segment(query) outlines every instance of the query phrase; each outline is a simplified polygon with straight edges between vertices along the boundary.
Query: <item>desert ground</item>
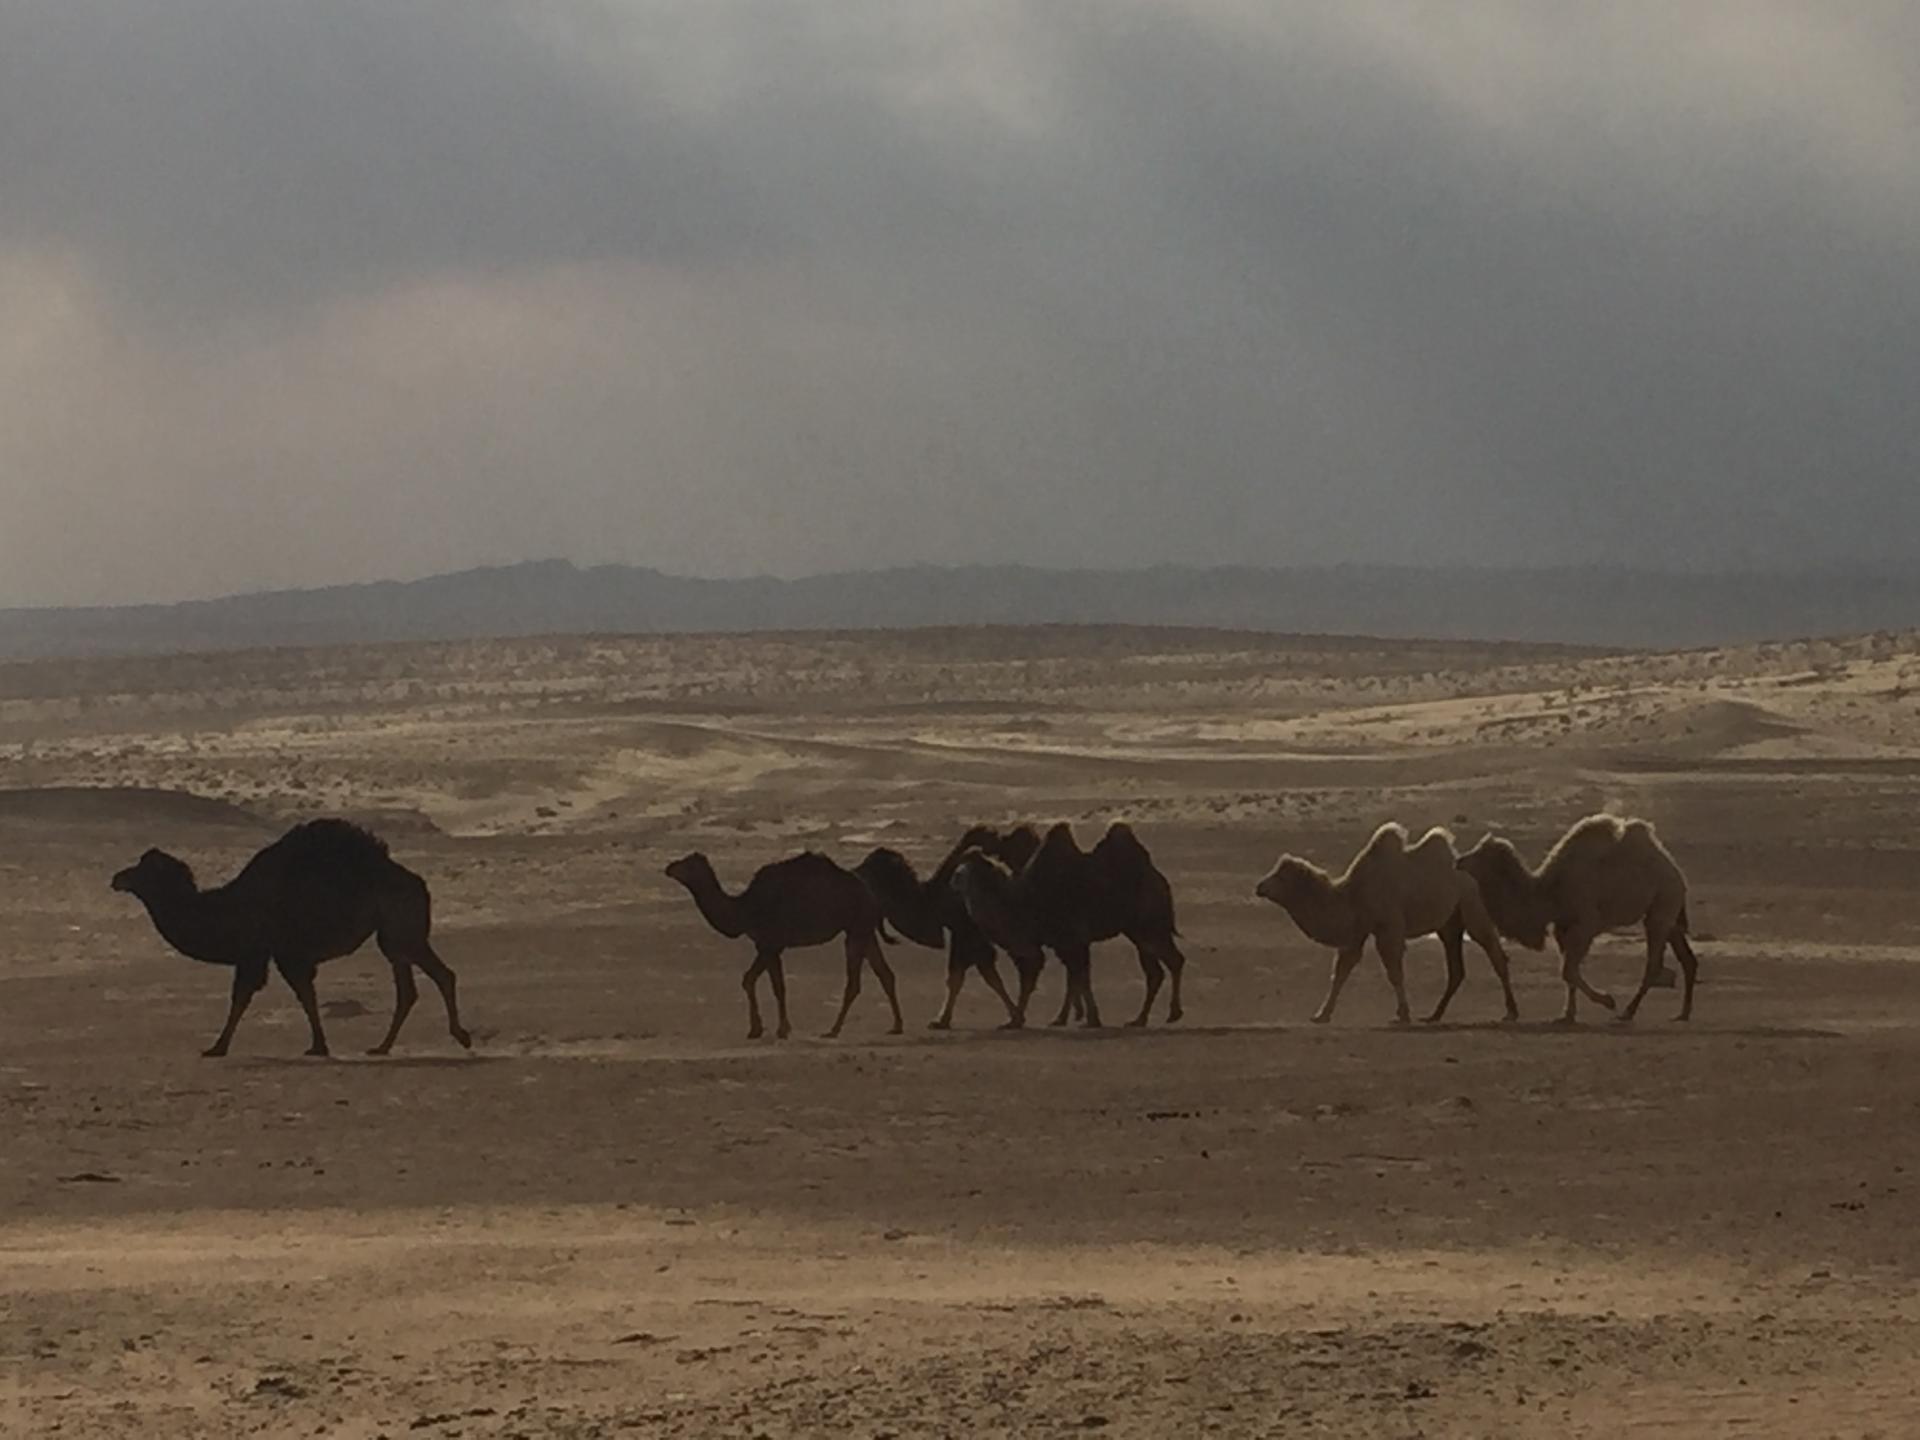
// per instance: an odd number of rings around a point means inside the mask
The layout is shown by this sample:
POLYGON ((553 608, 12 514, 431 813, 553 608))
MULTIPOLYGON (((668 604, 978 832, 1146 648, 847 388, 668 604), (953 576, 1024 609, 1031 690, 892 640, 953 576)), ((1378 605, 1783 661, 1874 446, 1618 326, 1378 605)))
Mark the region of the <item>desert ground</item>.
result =
MULTIPOLYGON (((1045 628, 771 637, 626 638, 266 652, 0 668, 0 1434, 90 1437, 1232 1435, 1920 1434, 1920 635, 1661 654, 1140 630, 1045 628), (796 1036, 748 1043, 739 978, 749 947, 711 932, 661 866, 698 847, 737 888, 757 864, 811 846, 850 863, 879 843, 931 865, 969 821, 1072 820, 1088 844, 1112 818, 1132 821, 1174 883, 1190 962, 1180 1025, 1013 1033, 976 979, 950 1033, 929 1033, 945 970, 934 950, 893 947, 909 1028, 896 1038, 870 982, 839 1041, 818 1040, 840 997, 838 947, 789 956, 796 1036), (1309 1026, 1330 959, 1250 889, 1283 848, 1338 866, 1382 819, 1509 834, 1533 857, 1572 819, 1602 809, 1650 817, 1688 872, 1703 979, 1692 1024, 1657 990, 1636 1024, 1558 1028, 1557 963, 1514 947, 1523 1023, 1501 1026, 1499 989, 1477 952, 1445 1025, 1394 1029, 1389 989, 1370 957, 1329 1026, 1309 1026), (226 1012, 227 973, 174 955, 110 874, 160 845, 217 882, 293 821, 321 813, 364 820, 433 885, 438 949, 458 971, 474 1052, 458 1050, 429 989, 390 1059, 362 1057, 384 1028, 392 986, 373 947, 320 972, 334 1060, 307 1059, 300 1009, 276 977, 222 1061, 199 1058, 226 1012)), ((1127 945, 1107 943, 1093 974, 1110 1021, 1133 1014, 1142 979, 1127 945)), ((1630 991, 1640 947, 1621 935, 1597 948, 1589 976, 1630 991)), ((1416 1011, 1440 988, 1439 944, 1417 941, 1408 959, 1416 1011)), ((1061 995, 1056 966, 1034 1006, 1043 1021, 1061 995)))

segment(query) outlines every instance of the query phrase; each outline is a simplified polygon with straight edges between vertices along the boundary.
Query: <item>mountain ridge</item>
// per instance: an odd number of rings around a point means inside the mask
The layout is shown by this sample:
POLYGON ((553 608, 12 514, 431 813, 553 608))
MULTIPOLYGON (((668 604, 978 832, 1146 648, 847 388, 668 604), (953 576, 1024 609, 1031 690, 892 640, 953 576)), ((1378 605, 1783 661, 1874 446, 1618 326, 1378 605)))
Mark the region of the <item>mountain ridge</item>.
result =
POLYGON ((1477 569, 1346 564, 1281 570, 1242 566, 1062 570, 1020 565, 904 566, 791 578, 714 579, 676 576, 650 567, 541 560, 468 569, 419 578, 251 593, 166 604, 0 610, 0 659, 58 658, 281 646, 468 639, 570 633, 838 630, 996 624, 1132 624, 1406 638, 1509 640, 1668 649, 1920 626, 1920 579, 1880 574, 1681 574, 1603 567, 1477 569))

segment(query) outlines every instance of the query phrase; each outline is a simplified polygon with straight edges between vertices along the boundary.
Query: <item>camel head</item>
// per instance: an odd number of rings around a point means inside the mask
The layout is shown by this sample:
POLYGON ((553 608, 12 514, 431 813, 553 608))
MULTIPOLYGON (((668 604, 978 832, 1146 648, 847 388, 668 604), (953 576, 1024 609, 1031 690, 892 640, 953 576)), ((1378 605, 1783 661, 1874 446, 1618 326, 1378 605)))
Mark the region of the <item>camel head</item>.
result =
POLYGON ((1489 833, 1457 857, 1457 868, 1472 877, 1501 934, 1532 950, 1543 949, 1547 938, 1548 915, 1543 911, 1525 903, 1533 877, 1517 850, 1509 840, 1489 833))
POLYGON ((179 893, 191 893, 197 888, 192 870, 186 863, 161 850, 149 848, 136 864, 116 872, 111 878, 111 888, 117 892, 130 893, 143 900, 179 893))
POLYGON ((980 847, 1013 871, 1023 868, 1041 846, 1039 837, 1031 826, 1022 824, 998 834, 988 829, 989 839, 980 847))
POLYGON ((976 850, 966 853, 955 866, 950 883, 953 890, 964 898, 970 895, 991 894, 1003 887, 1008 878, 1007 872, 985 852, 976 850))
POLYGON ((939 916, 940 899, 936 895, 930 903, 919 876, 910 861, 897 851, 887 847, 877 847, 854 867, 854 872, 879 902, 887 919, 908 938, 920 945, 937 948, 947 943, 946 929, 939 916))
POLYGON ((968 828, 960 838, 955 848, 959 850, 984 850, 991 853, 1001 840, 1000 832, 990 825, 976 824, 968 828))
POLYGON ((1325 878, 1323 873, 1309 861, 1284 853, 1270 871, 1254 888, 1254 896, 1288 909, 1309 895, 1325 878))
POLYGON ((704 853, 695 851, 671 862, 663 868, 665 875, 691 890, 716 879, 712 865, 704 853))

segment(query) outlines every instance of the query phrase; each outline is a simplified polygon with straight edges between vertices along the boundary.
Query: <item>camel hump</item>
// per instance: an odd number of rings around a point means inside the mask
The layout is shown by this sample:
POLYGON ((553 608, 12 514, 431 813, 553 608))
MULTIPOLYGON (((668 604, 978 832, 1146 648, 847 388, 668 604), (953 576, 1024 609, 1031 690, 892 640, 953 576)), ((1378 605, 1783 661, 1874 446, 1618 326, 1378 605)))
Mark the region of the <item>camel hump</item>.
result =
POLYGON ((1628 828, 1619 817, 1608 814, 1595 814, 1576 822, 1556 843, 1542 862, 1540 872, 1543 876, 1557 873, 1567 867, 1580 868, 1599 861, 1619 844, 1628 828))
POLYGON ((274 846, 286 857, 299 863, 356 872, 377 871, 392 863, 386 843, 363 827, 342 819, 324 818, 302 823, 289 830, 274 846))
POLYGON ((1021 824, 999 833, 996 841, 989 847, 994 857, 1012 871, 1020 870, 1040 848, 1041 840, 1033 825, 1021 824))
POLYGON ((1127 822, 1115 822, 1107 830, 1092 852, 1110 867, 1115 874, 1132 879, 1153 868, 1150 852, 1127 822))
POLYGON ((899 851, 886 847, 878 847, 871 851, 855 868, 855 873, 872 883, 909 889, 917 888, 920 882, 914 867, 899 851))
POLYGON ((1450 865, 1455 855, 1455 838, 1450 830, 1442 826, 1434 826, 1427 830, 1411 848, 1415 852, 1426 857, 1444 851, 1450 865))
POLYGON ((1384 855, 1397 855, 1405 852, 1408 847, 1408 833, 1403 825, 1397 822, 1386 822, 1377 829, 1363 848, 1361 856, 1384 855))
POLYGON ((844 876, 850 873, 825 854, 809 850, 773 863, 760 872, 776 874, 784 880, 820 880, 844 876))

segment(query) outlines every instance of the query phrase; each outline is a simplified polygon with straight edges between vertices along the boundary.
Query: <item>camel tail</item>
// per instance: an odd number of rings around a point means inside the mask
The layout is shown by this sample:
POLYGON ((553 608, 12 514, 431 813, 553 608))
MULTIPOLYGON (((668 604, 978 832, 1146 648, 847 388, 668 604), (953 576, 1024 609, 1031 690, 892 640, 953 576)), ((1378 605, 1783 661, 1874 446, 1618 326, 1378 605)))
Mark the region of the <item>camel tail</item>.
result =
POLYGON ((883 916, 878 922, 876 928, 877 933, 882 941, 889 945, 899 944, 898 938, 888 929, 886 921, 883 916))

